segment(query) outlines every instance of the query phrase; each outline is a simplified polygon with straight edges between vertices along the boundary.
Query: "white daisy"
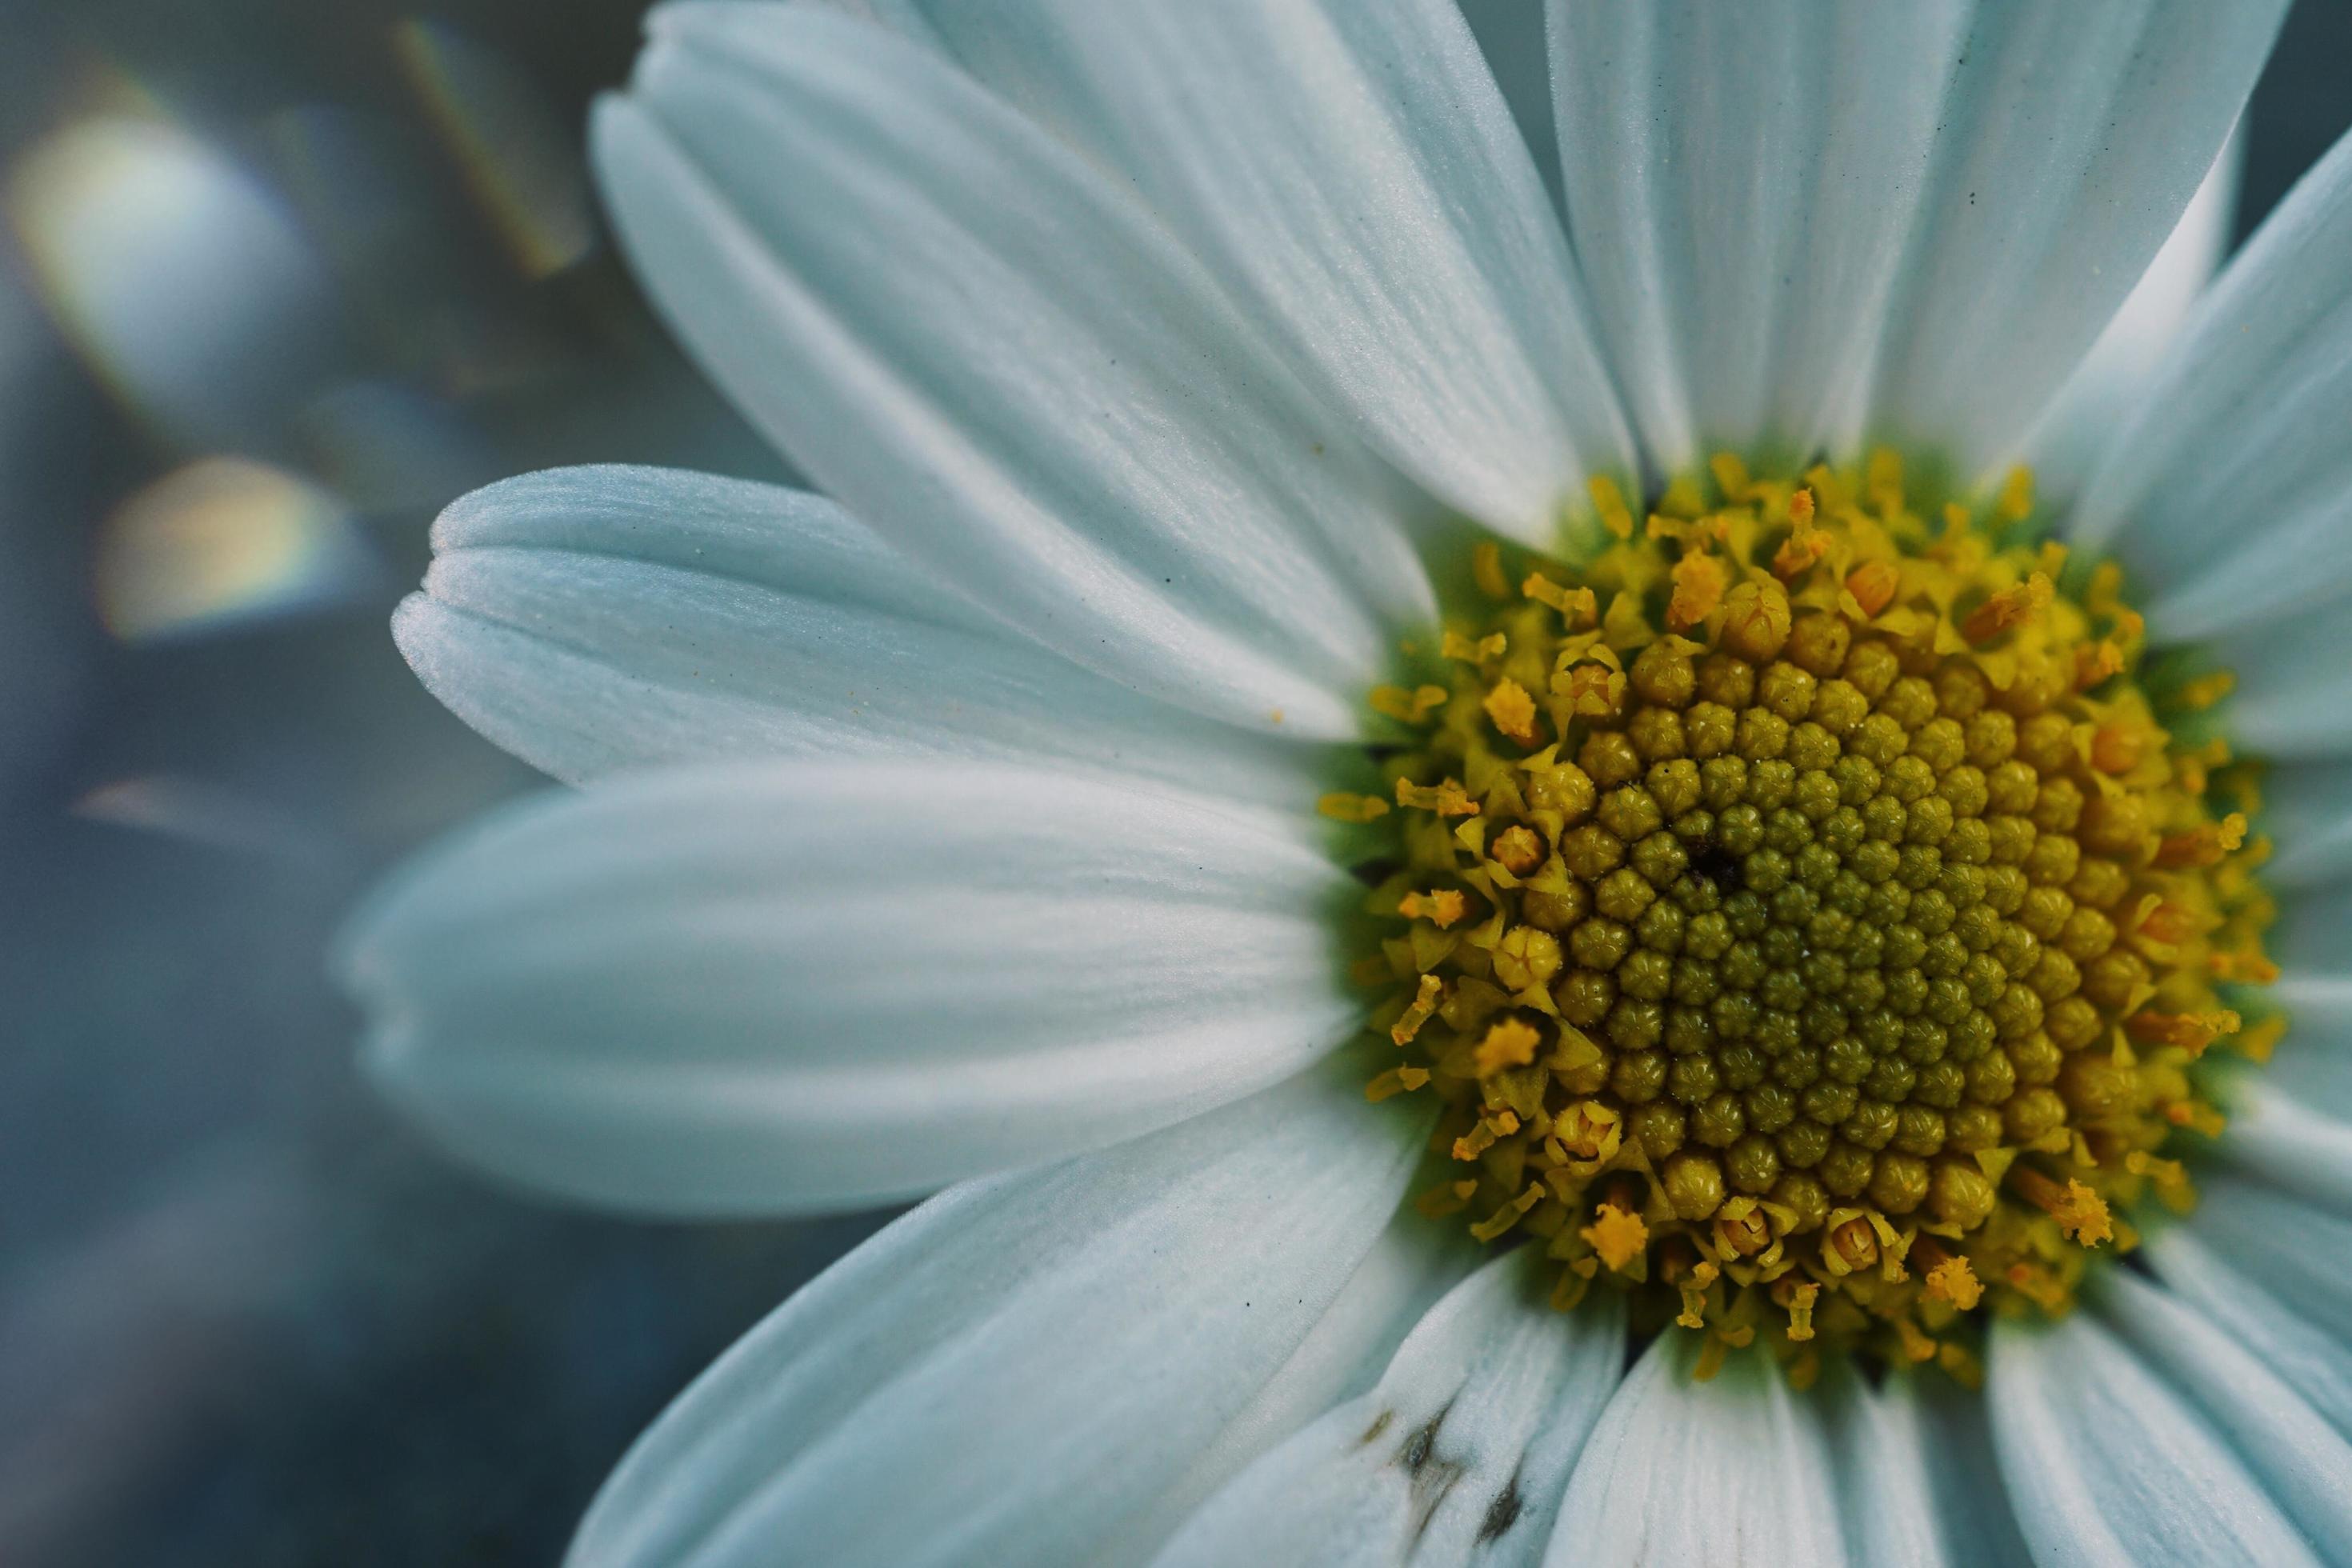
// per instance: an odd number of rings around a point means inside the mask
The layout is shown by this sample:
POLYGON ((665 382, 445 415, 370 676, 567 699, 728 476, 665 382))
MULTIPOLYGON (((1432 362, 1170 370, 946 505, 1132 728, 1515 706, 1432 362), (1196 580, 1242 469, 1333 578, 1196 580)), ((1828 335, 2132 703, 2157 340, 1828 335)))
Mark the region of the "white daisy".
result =
POLYGON ((758 1327, 653 1426, 597 1500, 574 1548, 588 1562, 2287 1562, 2352 1557, 2351 1077, 2333 1058, 2347 988, 2334 944, 2352 851, 2337 596, 2352 575, 2352 150, 2321 163, 2210 291, 2230 175, 2224 148, 2283 5, 1550 5, 1561 207, 1449 0, 674 5, 594 134, 604 195, 648 289, 709 373, 830 498, 645 468, 534 474, 457 502, 395 633, 425 683, 482 731, 583 790, 509 810, 408 869, 358 922, 345 957, 385 1090, 462 1154, 537 1187, 659 1214, 790 1214, 945 1191, 877 1236, 758 1327), (2233 747, 2282 760, 2262 791, 2233 747))

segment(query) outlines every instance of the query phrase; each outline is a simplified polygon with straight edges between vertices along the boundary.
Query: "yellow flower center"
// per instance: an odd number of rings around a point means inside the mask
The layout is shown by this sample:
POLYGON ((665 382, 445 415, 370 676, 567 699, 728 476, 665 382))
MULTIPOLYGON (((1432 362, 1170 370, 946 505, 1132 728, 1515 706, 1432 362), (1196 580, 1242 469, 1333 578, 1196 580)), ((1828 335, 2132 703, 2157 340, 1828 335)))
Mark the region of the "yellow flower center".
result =
POLYGON ((2273 976, 2258 942, 2272 910, 2250 875, 2266 847, 2245 834, 2253 778, 2198 729, 2228 679, 2151 668, 2114 568, 2086 569, 2030 534, 2031 479, 2021 471, 1989 507, 1913 513, 1898 461, 1880 453, 1864 468, 1759 480, 1731 458, 1668 489, 1641 525, 1605 480, 1594 496, 1615 542, 1580 571, 1479 545, 1472 574, 1485 605, 1448 624, 1419 684, 1375 690, 1370 704, 1410 739, 1382 758, 1393 795, 1327 796, 1326 815, 1366 826, 1384 933, 1357 977, 1392 993, 1374 1019, 1401 1058, 1368 1092, 1433 1094, 1444 1102, 1426 1213, 1462 1215, 1482 1241, 1523 1237, 1558 1262, 1562 1308, 1600 1284, 1632 1292, 1638 1319, 1709 1334, 1711 1354, 1762 1338, 1804 1375, 1824 1344, 1975 1375, 1968 1321, 1987 1310, 2064 1310, 2092 1249, 2133 1247, 2132 1205, 2193 1201, 2171 1142, 2220 1128, 2200 1061, 2217 1044, 2265 1056, 2284 1020, 2247 1021, 2245 988, 2273 976))

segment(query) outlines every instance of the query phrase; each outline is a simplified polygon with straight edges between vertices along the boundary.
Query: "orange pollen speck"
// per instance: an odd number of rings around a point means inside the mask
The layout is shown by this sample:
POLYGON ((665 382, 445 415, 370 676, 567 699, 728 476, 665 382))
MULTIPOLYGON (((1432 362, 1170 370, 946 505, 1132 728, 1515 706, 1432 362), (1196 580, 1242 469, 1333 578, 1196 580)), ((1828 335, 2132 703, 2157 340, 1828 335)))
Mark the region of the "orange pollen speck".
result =
POLYGON ((1971 643, 1982 644, 2049 606, 2054 595, 2054 584, 2046 574, 2036 570, 2027 579, 1995 592, 1967 617, 1960 629, 1963 637, 1971 643))
POLYGON ((2026 1165, 2012 1168, 2011 1182, 2024 1197, 2055 1219, 2063 1234, 2088 1248, 2113 1238, 2114 1229, 2106 1203, 2093 1188, 2077 1179, 2070 1179, 2063 1184, 2026 1165))
POLYGON ((2120 723, 2109 723, 2099 727, 2093 734, 2089 760, 2094 767, 2104 773, 2119 774, 2128 772, 2138 763, 2143 753, 2145 738, 2143 732, 2120 723))
POLYGON ((2198 934, 2199 925, 2193 911, 2177 902, 2164 901, 2157 904, 2139 923, 2138 933, 2147 940, 2168 945, 2177 945, 2198 934))
POLYGON ((1395 786, 1399 805, 1431 811, 1441 816, 1464 816, 1479 815, 1479 805, 1470 799, 1458 782, 1448 778, 1436 785, 1423 786, 1400 779, 1395 786))
POLYGON ((1900 570, 1891 562, 1873 561, 1856 567, 1847 575, 1846 587, 1866 617, 1878 616, 1893 600, 1900 585, 1900 570))
POLYGON ((1799 519, 1790 536, 1777 551, 1771 563, 1771 571, 1784 583, 1790 582, 1809 569, 1825 554, 1832 540, 1827 531, 1799 519))
POLYGON ((2236 1033, 2242 1024, 2240 1015, 2225 1008, 2188 1014, 2139 1013, 2126 1020, 2126 1030, 2134 1039, 2149 1044, 2158 1044, 2184 1048, 2193 1056, 2201 1054, 2215 1039, 2236 1033))
POLYGON ((1412 919, 1426 919, 1441 929, 1448 928, 1464 918, 1467 909, 1466 896, 1458 890, 1444 889, 1424 894, 1410 893, 1399 901, 1400 912, 1412 919))
POLYGON ((2179 869, 2211 866, 2243 845, 2248 826, 2247 819, 2241 814, 2232 813, 2218 823, 2204 823, 2187 832, 2166 836, 2159 845, 2155 864, 2164 869, 2179 869))
POLYGON ((1515 876, 1526 877, 1542 864, 1546 852, 1542 837, 1526 825, 1517 825, 1498 835, 1489 850, 1490 857, 1515 876))

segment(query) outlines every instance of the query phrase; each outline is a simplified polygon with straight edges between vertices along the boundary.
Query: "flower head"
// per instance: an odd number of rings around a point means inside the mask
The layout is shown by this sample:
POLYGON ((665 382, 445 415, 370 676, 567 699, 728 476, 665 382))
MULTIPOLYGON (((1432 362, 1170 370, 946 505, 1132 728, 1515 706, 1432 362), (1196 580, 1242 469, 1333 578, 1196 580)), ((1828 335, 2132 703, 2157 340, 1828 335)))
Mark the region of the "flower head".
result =
POLYGON ((2183 322, 2216 247, 2226 139, 2276 26, 2279 6, 1549 6, 1550 104, 1509 104, 1448 0, 1019 1, 1001 6, 680 5, 656 12, 632 89, 599 110, 598 166, 622 238, 679 336, 830 499, 638 468, 509 480, 453 506, 395 634, 426 683, 481 729, 585 791, 515 810, 405 874, 361 919, 345 957, 385 1089, 454 1147, 526 1182, 663 1213, 804 1211, 946 1189, 788 1301, 646 1434, 583 1524, 580 1561, 1313 1561, 1337 1552, 1560 1561, 1934 1561, 1965 1542, 2000 1556, 2296 1560, 2352 1542, 2341 1283, 2352 1079, 2322 1042, 2279 1045, 2284 1017, 2341 1003, 2326 942, 2345 796, 2335 767, 2247 765, 2352 750, 2335 686, 2352 502, 2329 435, 2352 405, 2341 258, 2352 238, 2352 150, 2331 155, 2183 322), (1518 123, 1541 108, 1559 133, 1558 209, 1518 123))

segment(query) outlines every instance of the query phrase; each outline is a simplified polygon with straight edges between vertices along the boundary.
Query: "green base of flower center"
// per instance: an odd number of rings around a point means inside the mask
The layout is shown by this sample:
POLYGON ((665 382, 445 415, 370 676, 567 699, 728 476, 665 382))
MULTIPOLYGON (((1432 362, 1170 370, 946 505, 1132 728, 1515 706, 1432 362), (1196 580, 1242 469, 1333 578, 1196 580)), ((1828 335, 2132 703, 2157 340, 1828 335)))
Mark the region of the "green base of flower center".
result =
POLYGON ((1380 689, 1371 702, 1412 738, 1384 763, 1396 800, 1328 796, 1327 813, 1388 829, 1388 872, 1370 906, 1394 924, 1359 977, 1395 990, 1375 1019, 1403 1056, 1370 1092, 1435 1094, 1444 1104, 1435 1152, 1451 1165, 1421 1206, 1465 1215, 1482 1240, 1527 1236, 1560 1264, 1559 1305, 1601 1284, 1631 1290, 1653 1320, 1709 1332, 1717 1350, 1763 1337, 1801 1367, 1825 1344, 1973 1373, 1964 1321, 1980 1310, 2063 1310, 2093 1247, 2134 1244, 2125 1208, 2151 1194, 2185 1206, 2191 1189, 2167 1146, 2179 1131, 2218 1128, 2198 1063, 2217 1040, 2264 1054, 2283 1025, 2244 1026, 2222 992, 2271 975, 2258 942, 2270 910, 2252 881, 2243 817, 2212 811, 2252 789, 2217 744, 2191 745, 2164 728, 2226 691, 2226 680, 2143 681, 2140 620, 2119 602, 2115 572, 2070 572, 2059 546, 2010 542, 2031 506, 2022 475, 1983 516, 1949 507, 1935 525, 1906 510, 1899 467, 1883 454, 1864 470, 1761 482, 1718 458, 1713 492, 1678 484, 1640 529, 1605 483, 1595 497, 1618 542, 1578 573, 1480 546, 1474 574, 1488 604, 1450 624, 1422 685, 1380 689))

